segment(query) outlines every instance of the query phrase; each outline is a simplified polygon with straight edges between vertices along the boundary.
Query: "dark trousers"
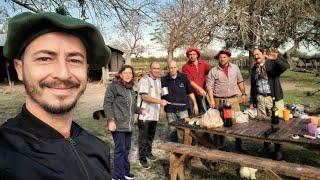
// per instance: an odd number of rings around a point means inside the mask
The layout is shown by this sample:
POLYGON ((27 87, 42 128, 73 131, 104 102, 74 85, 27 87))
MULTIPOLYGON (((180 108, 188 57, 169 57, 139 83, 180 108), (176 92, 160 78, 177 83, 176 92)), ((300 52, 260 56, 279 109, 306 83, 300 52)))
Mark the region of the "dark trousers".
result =
POLYGON ((157 121, 151 121, 145 120, 147 121, 138 120, 139 135, 138 137, 139 155, 139 160, 146 160, 146 157, 151 154, 152 150, 152 145, 156 131, 157 121))
POLYGON ((199 112, 200 114, 205 113, 209 106, 208 107, 208 103, 206 99, 205 97, 204 99, 204 97, 200 95, 196 95, 195 98, 196 96, 196 101, 198 106, 199 112))
MULTIPOLYGON (((209 103, 206 98, 203 101, 203 96, 197 95, 195 95, 197 104, 198 105, 199 113, 200 114, 204 114, 209 107, 209 103)), ((190 117, 196 116, 195 115, 193 111, 193 108, 194 106, 192 101, 189 97, 189 102, 188 113, 190 117)))
MULTIPOLYGON (((282 147, 282 145, 277 143, 274 143, 274 150, 275 152, 280 151, 281 151, 282 147)), ((269 142, 264 142, 264 148, 266 148, 270 146, 272 144, 269 142)))
POLYGON ((124 176, 127 175, 127 177, 130 173, 130 169, 129 154, 131 147, 131 142, 132 132, 119 132, 115 131, 117 132, 112 132, 112 136, 114 141, 115 146, 114 155, 114 178, 117 179, 124 179, 124 176))

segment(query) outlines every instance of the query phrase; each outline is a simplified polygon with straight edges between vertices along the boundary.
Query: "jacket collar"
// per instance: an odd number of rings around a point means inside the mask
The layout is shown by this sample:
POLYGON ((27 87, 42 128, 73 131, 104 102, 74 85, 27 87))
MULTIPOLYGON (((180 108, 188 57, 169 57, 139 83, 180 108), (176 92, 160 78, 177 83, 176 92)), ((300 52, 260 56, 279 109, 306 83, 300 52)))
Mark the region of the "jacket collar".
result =
MULTIPOLYGON (((219 63, 216 67, 220 70, 224 69, 222 68, 224 67, 219 66, 221 65, 219 63)), ((233 64, 229 62, 227 67, 229 68, 229 67, 233 66, 233 64)))
MULTIPOLYGON (((188 60, 188 62, 187 63, 191 65, 196 66, 192 61, 188 60)), ((198 59, 198 64, 202 64, 203 62, 203 60, 202 59, 198 59)))
MULTIPOLYGON (((165 77, 167 80, 173 79, 170 74, 169 71, 165 77)), ((178 70, 176 79, 180 78, 182 76, 180 72, 178 70)))
MULTIPOLYGON (((41 137, 49 139, 64 139, 64 136, 63 136, 57 131, 53 128, 39 119, 31 113, 26 109, 26 105, 24 104, 22 108, 21 115, 23 118, 23 120, 21 122, 21 126, 22 128, 38 137, 41 137)), ((72 137, 77 136, 80 132, 80 127, 73 122, 72 122, 70 137, 72 137)))

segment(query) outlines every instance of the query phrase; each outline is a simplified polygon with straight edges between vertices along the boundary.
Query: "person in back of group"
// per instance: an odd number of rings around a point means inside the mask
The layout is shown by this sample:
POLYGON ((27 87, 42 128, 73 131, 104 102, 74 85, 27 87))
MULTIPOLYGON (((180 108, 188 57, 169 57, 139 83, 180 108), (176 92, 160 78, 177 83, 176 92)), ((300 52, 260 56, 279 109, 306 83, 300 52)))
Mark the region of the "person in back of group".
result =
MULTIPOLYGON (((280 81, 280 75, 288 69, 289 65, 287 61, 278 58, 278 52, 275 48, 270 49, 269 55, 266 55, 262 48, 257 48, 252 51, 255 61, 255 65, 252 69, 251 77, 250 108, 257 107, 258 113, 258 117, 264 117, 271 116, 271 109, 273 105, 273 96, 275 99, 275 104, 280 110, 284 108, 283 101, 283 92, 280 81)), ((281 144, 275 144, 274 149, 274 159, 278 160, 282 159, 281 144)), ((270 147, 270 143, 265 142, 263 147, 257 151, 260 153, 269 151, 270 147)))
POLYGON ((137 105, 144 109, 145 113, 138 116, 138 122, 139 134, 138 138, 139 154, 139 158, 141 166, 146 169, 150 168, 147 158, 151 161, 155 161, 157 159, 152 153, 152 145, 154 138, 156 130, 157 123, 159 119, 160 111, 160 107, 167 105, 167 101, 161 98, 160 62, 152 62, 150 65, 149 74, 141 78, 138 85, 138 96, 137 105))
POLYGON ((196 47, 188 47, 186 51, 186 55, 188 59, 188 62, 183 65, 182 69, 182 73, 186 74, 189 81, 194 91, 197 103, 199 109, 199 113, 203 113, 207 110, 206 97, 207 93, 205 89, 206 80, 206 76, 211 68, 211 66, 205 61, 200 58, 200 49, 196 47))
MULTIPOLYGON (((240 111, 240 107, 239 103, 240 103, 238 95, 238 89, 240 89, 242 102, 245 103, 246 101, 246 95, 244 83, 239 67, 237 65, 230 62, 231 52, 225 50, 221 50, 213 57, 218 60, 219 64, 215 67, 211 69, 207 77, 206 87, 207 89, 210 101, 209 103, 211 108, 215 108, 217 109, 221 106, 222 101, 225 101, 231 104, 231 108, 233 112, 240 111)), ((240 138, 236 138, 236 150, 242 152, 244 151, 241 146, 242 142, 240 138)), ((219 135, 220 143, 222 146, 224 142, 224 137, 219 135)))
POLYGON ((41 179, 69 180, 92 179, 100 180, 111 179, 109 161, 109 148, 104 142, 91 134, 74 122, 74 110, 77 102, 86 89, 88 68, 98 69, 110 62, 111 50, 105 45, 102 35, 95 26, 82 20, 71 17, 49 12, 34 13, 26 12, 17 15, 9 20, 7 37, 3 52, 6 59, 13 60, 19 80, 23 81, 26 93, 25 103, 17 116, 8 120, 0 128, 0 179, 12 180, 41 179))
POLYGON ((141 109, 137 107, 136 99, 137 93, 133 90, 134 80, 135 75, 133 67, 129 65, 123 65, 120 69, 117 76, 107 88, 104 100, 104 109, 106 116, 108 129, 111 131, 115 146, 114 155, 114 175, 113 179, 118 179, 120 180, 125 179, 127 180, 134 179, 134 175, 130 173, 130 167, 129 154, 131 147, 132 128, 134 120, 134 113, 138 114, 142 113, 141 109))
MULTIPOLYGON (((187 108, 188 108, 189 101, 188 96, 193 101, 194 105, 193 111, 198 115, 198 108, 195 97, 190 84, 185 74, 183 74, 178 71, 177 64, 175 61, 172 60, 167 63, 168 71, 169 71, 161 80, 162 87, 168 88, 168 94, 163 97, 166 101, 173 103, 181 103, 179 104, 169 104, 164 107, 168 123, 176 121, 183 120, 189 117, 187 108)), ((183 136, 182 131, 177 132, 176 128, 172 127, 169 127, 169 134, 171 142, 182 142, 183 136)))

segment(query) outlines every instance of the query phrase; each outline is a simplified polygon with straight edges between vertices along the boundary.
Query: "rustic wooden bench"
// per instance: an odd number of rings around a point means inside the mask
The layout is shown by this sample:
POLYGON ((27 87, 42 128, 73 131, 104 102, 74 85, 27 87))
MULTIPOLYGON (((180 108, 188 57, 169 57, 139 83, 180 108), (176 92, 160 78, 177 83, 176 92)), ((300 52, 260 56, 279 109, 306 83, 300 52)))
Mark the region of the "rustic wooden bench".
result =
POLYGON ((185 180, 184 167, 184 162, 187 157, 191 156, 214 161, 217 162, 230 163, 234 163, 238 164, 242 166, 263 170, 270 176, 274 179, 282 179, 278 174, 294 177, 302 179, 320 179, 320 168, 304 165, 292 163, 281 161, 277 161, 265 158, 257 157, 248 155, 240 154, 202 147, 176 143, 169 142, 167 143, 158 144, 157 148, 169 152, 170 166, 169 172, 171 180, 175 180, 179 177, 179 180, 185 180))

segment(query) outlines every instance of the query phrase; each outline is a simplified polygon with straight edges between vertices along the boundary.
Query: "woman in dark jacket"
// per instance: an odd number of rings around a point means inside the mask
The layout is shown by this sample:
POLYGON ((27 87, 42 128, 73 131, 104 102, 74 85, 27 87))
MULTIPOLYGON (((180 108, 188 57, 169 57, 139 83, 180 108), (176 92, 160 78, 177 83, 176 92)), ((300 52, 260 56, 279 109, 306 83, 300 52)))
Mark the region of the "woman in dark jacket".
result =
POLYGON ((117 76, 107 88, 104 100, 104 109, 107 121, 108 128, 112 133, 113 138, 115 146, 114 155, 114 179, 134 179, 134 176, 130 172, 129 152, 131 147, 132 126, 133 124, 134 113, 140 113, 140 109, 136 105, 136 94, 133 89, 134 79, 134 72, 133 67, 128 65, 124 65, 119 71, 117 76))

